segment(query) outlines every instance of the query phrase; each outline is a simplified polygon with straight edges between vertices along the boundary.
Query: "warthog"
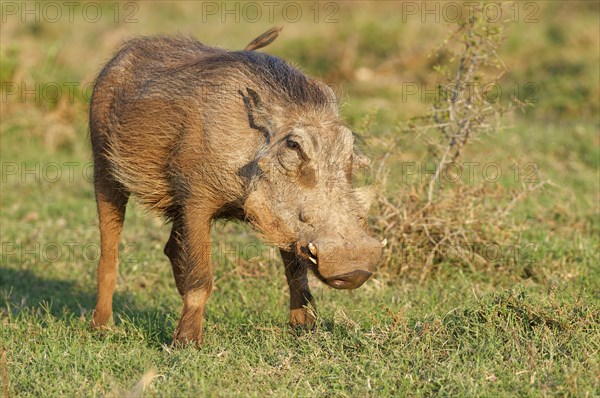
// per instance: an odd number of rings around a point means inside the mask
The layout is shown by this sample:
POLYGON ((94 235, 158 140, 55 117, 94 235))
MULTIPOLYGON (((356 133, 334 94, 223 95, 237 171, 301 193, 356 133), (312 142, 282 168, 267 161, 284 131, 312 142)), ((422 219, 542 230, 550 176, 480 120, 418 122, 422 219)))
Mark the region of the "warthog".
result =
POLYGON ((102 70, 95 84, 90 109, 90 128, 94 162, 94 182, 101 240, 101 254, 98 267, 98 299, 92 322, 97 328, 105 325, 111 317, 118 262, 118 243, 128 199, 131 193, 146 207, 166 217, 172 224, 172 230, 164 251, 170 260, 178 290, 183 299, 183 309, 174 337, 176 342, 201 344, 205 305, 212 289, 210 228, 212 220, 224 218, 248 221, 265 240, 279 248, 284 264, 290 295, 290 323, 296 325, 310 324, 315 321, 310 306, 314 306, 307 279, 307 269, 311 269, 318 278, 336 289, 351 289, 362 286, 381 256, 382 243, 367 234, 365 217, 370 200, 369 188, 353 188, 353 172, 369 161, 354 149, 355 135, 341 122, 333 91, 325 84, 309 77, 279 58, 254 51, 274 41, 280 30, 272 29, 251 42, 243 51, 229 51, 204 45, 194 39, 178 37, 144 37, 130 40, 102 70))

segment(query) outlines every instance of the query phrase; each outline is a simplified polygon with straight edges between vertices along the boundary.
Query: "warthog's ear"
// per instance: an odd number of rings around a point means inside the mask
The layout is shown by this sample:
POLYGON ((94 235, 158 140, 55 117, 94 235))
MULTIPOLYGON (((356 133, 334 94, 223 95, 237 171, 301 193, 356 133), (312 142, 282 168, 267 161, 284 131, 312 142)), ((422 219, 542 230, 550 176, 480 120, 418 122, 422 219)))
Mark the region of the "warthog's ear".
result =
POLYGON ((278 27, 276 28, 272 28, 262 34, 247 45, 243 50, 249 51, 253 51, 264 47, 268 45, 276 39, 283 27, 278 27))
POLYGON ((366 218, 368 211, 375 196, 375 190, 370 186, 366 186, 362 187, 354 188, 353 192, 356 199, 358 203, 360 214, 361 217, 366 218))
POLYGON ((356 169, 364 169, 370 166, 371 162, 371 160, 366 156, 360 153, 356 152, 354 152, 353 159, 353 164, 356 169))
POLYGON ((364 143, 363 139, 360 135, 353 131, 351 131, 354 141, 353 164, 353 169, 364 169, 370 166, 371 160, 358 149, 357 144, 360 143, 364 143))
POLYGON ((246 88, 247 95, 242 91, 238 89, 238 93, 242 96, 248 117, 250 127, 259 131, 262 132, 265 137, 267 145, 269 144, 271 139, 271 119, 267 112, 261 99, 257 92, 250 88, 246 88))

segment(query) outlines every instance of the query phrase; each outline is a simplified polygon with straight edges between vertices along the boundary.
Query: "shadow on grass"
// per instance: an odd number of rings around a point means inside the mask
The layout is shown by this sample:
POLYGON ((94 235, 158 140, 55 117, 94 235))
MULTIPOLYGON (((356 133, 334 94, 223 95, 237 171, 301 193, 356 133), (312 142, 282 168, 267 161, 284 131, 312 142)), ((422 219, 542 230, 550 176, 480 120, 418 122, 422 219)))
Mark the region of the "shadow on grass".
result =
MULTIPOLYGON (((80 281, 39 276, 29 270, 17 270, 0 266, 0 316, 8 311, 13 316, 17 316, 23 312, 36 316, 50 315, 55 318, 64 321, 70 321, 75 318, 83 319, 89 323, 96 303, 96 295, 95 286, 82 286, 80 281)), ((149 346, 159 347, 172 341, 173 319, 174 312, 161 308, 141 306, 133 294, 115 292, 113 306, 116 311, 114 314, 115 324, 118 328, 134 329, 143 334, 144 338, 149 346)))

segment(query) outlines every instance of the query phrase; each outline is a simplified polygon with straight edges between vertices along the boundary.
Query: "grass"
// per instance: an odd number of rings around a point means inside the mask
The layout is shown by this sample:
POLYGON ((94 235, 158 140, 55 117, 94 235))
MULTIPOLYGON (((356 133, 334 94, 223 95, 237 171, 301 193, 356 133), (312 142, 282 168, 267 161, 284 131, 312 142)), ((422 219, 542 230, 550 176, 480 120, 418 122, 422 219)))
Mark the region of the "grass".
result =
MULTIPOLYGON (((217 223, 212 234, 219 249, 213 256, 216 288, 208 304, 203 348, 172 349, 170 342, 181 306, 167 258, 161 253, 170 229, 159 219, 146 215, 134 201, 128 205, 115 303, 115 324, 107 331, 94 331, 88 326, 95 301, 95 270, 98 253, 97 217, 91 181, 86 175, 89 158, 85 102, 79 94, 70 102, 9 96, 2 102, 1 141, 0 366, 0 396, 87 396, 140 394, 151 396, 591 396, 600 394, 600 264, 598 74, 598 7, 590 3, 540 5, 539 24, 514 24, 505 48, 504 59, 513 69, 506 83, 540 82, 540 104, 506 121, 513 125, 499 136, 485 137, 463 153, 464 161, 497 162, 505 174, 499 184, 514 186, 509 167, 515 160, 522 165, 532 161, 554 185, 518 204, 512 221, 520 228, 513 246, 504 247, 493 267, 474 269, 444 259, 422 280, 382 264, 375 278, 356 291, 336 291, 312 280, 319 313, 314 330, 296 330, 287 326, 287 286, 278 255, 255 239, 242 225, 217 223), (575 22, 561 25, 560 19, 569 17, 575 22), (536 36, 535 46, 524 45, 536 36)), ((315 24, 308 20, 288 25, 268 51, 291 59, 339 86, 345 118, 365 136, 367 150, 377 160, 386 150, 384 138, 394 134, 399 119, 420 114, 429 106, 417 97, 402 102, 402 81, 428 81, 431 74, 427 52, 441 41, 448 26, 413 19, 398 25, 392 1, 383 5, 339 6, 339 24, 315 24), (323 46, 322 36, 341 46, 323 46)), ((109 19, 93 25, 78 18, 74 23, 24 23, 14 18, 1 25, 2 82, 90 82, 122 38, 137 34, 188 31, 207 42, 238 49, 273 23, 237 24, 212 20, 198 27, 198 6, 182 1, 171 7, 160 3, 141 3, 137 24, 115 24, 109 19)), ((391 189, 404 189, 398 169, 403 162, 420 161, 424 144, 417 138, 393 154, 391 189)))
MULTIPOLYGON (((17 381, 12 388, 35 395, 105 394, 132 385, 149 369, 155 369, 158 375, 147 390, 148 395, 292 395, 400 395, 409 392, 416 395, 444 394, 455 395, 503 394, 534 395, 541 391, 570 394, 595 391, 595 381, 585 375, 598 372, 598 311, 582 301, 564 303, 561 296, 549 298, 544 294, 526 294, 519 288, 468 299, 468 304, 448 309, 450 302, 463 295, 453 289, 456 282, 450 278, 419 289, 372 291, 358 297, 321 298, 321 306, 327 306, 314 331, 296 332, 283 326, 285 320, 276 300, 270 300, 267 281, 246 284, 268 294, 256 294, 251 305, 244 305, 239 296, 215 294, 207 319, 207 340, 203 349, 173 350, 168 344, 169 336, 164 327, 172 329, 177 314, 161 306, 150 309, 126 309, 113 329, 105 332, 91 332, 87 321, 69 310, 52 316, 52 308, 42 307, 36 312, 24 311, 9 317, 1 336, 28 340, 28 344, 10 357, 10 373, 17 381), (65 371, 71 376, 64 381, 65 371)), ((140 305, 140 300, 133 300, 132 305, 140 305)))

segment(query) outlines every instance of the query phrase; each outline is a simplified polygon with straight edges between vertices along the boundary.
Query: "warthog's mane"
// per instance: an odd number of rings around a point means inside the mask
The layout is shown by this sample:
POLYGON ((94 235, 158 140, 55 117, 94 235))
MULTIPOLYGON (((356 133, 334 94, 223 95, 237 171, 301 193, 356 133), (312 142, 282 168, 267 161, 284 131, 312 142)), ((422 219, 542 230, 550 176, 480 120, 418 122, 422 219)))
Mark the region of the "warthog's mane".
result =
POLYGON ((272 94, 279 96, 281 100, 288 101, 293 104, 315 106, 321 108, 329 106, 336 100, 330 93, 324 90, 324 86, 309 78, 299 70, 280 58, 267 54, 254 51, 228 51, 212 55, 200 61, 202 67, 216 70, 233 69, 241 71, 249 78, 263 91, 268 90, 272 94))

